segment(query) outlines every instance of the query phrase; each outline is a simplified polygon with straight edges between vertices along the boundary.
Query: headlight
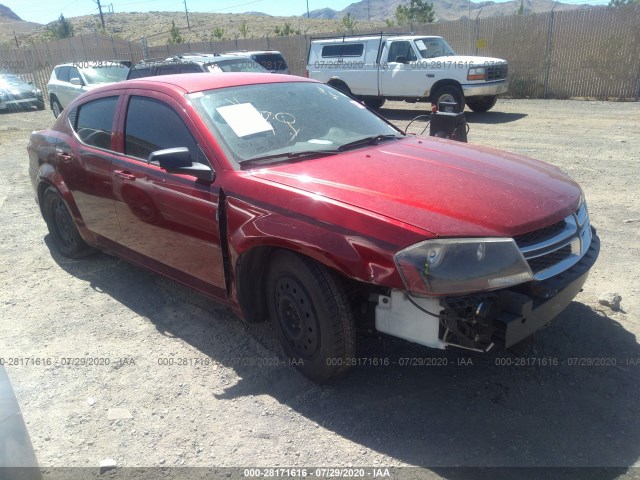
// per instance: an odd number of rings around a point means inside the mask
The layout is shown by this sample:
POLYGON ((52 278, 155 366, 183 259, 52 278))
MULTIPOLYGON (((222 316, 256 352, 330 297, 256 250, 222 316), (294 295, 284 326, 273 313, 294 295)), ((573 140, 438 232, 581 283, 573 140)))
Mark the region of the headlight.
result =
POLYGON ((486 69, 483 67, 476 67, 474 68, 470 68, 468 71, 467 80, 471 81, 474 80, 485 80, 486 69))
POLYGON ((499 289, 532 280, 534 276, 521 252, 512 238, 473 238, 471 239, 442 239, 428 240, 409 247, 395 254, 394 260, 409 293, 421 295, 433 295, 456 294, 499 289))

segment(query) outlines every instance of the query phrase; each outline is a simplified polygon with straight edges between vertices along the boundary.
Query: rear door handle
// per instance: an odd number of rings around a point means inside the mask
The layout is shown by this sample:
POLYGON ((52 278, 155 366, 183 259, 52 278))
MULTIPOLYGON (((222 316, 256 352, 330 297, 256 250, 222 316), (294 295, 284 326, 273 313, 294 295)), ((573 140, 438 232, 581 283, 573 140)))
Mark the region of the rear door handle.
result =
POLYGON ((124 180, 135 181, 136 177, 132 174, 129 172, 116 170, 114 173, 116 176, 124 180))

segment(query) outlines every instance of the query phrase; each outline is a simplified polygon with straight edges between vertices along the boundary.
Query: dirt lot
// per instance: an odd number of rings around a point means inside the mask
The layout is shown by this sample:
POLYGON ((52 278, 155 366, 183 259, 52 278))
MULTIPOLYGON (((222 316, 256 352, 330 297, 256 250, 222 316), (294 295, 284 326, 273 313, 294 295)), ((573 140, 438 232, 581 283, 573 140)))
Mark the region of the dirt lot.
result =
MULTIPOLYGON (((3 319, 0 325, 0 352, 21 405, 39 462, 44 467, 76 466, 96 468, 102 459, 113 458, 119 466, 425 466, 433 477, 466 478, 450 466, 601 466, 622 467, 598 478, 635 475, 625 467, 640 466, 640 347, 636 339, 640 331, 640 192, 638 188, 640 152, 640 103, 503 100, 489 114, 468 114, 470 143, 492 146, 538 158, 559 166, 582 185, 602 243, 601 255, 582 293, 549 327, 536 335, 530 365, 514 365, 520 359, 497 354, 478 356, 456 351, 440 352, 389 339, 361 338, 361 355, 397 359, 407 357, 439 359, 440 367, 360 367, 334 386, 318 387, 287 366, 252 366, 251 361, 269 362, 280 354, 267 325, 245 326, 223 307, 172 282, 103 254, 74 262, 56 254, 35 203, 27 172, 26 145, 30 131, 52 125, 51 111, 0 114, 0 195, 2 302, 3 319), (606 291, 622 295, 622 311, 613 311, 597 302, 606 291), (11 359, 42 359, 45 365, 25 364, 11 359), (95 359, 99 365, 83 365, 73 359, 95 359)), ((400 126, 419 113, 413 104, 392 103, 381 111, 400 126)))

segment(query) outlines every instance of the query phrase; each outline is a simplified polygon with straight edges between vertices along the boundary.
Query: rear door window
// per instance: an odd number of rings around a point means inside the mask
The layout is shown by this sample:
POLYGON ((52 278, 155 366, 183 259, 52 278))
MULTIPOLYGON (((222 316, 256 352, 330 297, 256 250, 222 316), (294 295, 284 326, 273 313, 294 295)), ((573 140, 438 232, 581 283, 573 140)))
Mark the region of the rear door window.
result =
POLYGON ((69 115, 73 122, 72 126, 80 139, 84 143, 91 146, 104 149, 111 149, 112 126, 118 97, 114 96, 99 99, 85 103, 78 107, 74 115, 69 115))

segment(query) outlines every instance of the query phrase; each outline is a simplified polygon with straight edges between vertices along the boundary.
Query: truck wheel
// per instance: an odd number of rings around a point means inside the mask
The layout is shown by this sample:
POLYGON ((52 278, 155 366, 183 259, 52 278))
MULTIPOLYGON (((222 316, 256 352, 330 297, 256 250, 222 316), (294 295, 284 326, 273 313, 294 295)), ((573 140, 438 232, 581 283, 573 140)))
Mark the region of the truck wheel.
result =
POLYGON ((492 96, 468 97, 466 100, 467 104, 472 111, 477 112, 485 112, 491 109, 495 105, 497 100, 497 96, 492 96))
POLYGON ((288 251, 278 251, 271 255, 266 281, 266 297, 269 315, 275 330, 284 350, 290 361, 303 375, 317 383, 323 383, 333 380, 346 371, 348 359, 354 356, 355 348, 355 330, 353 316, 345 292, 332 273, 323 266, 311 260, 288 251))
POLYGON ((327 84, 329 85, 345 94, 352 97, 352 93, 350 89, 347 85, 347 84, 341 81, 337 81, 335 82, 331 82, 327 84))
POLYGON ((464 95, 461 90, 457 87, 450 85, 445 85, 447 86, 440 87, 431 98, 431 103, 437 105, 441 102, 454 102, 458 104, 460 113, 464 111, 465 103, 464 95))
POLYGON ((62 255, 69 258, 77 258, 91 254, 94 250, 85 243, 79 233, 72 217, 64 201, 56 189, 52 187, 48 187, 45 192, 43 198, 43 214, 55 246, 62 255))
POLYGON ((50 99, 50 106, 55 118, 59 118, 58 117, 61 113, 63 109, 60 103, 57 98, 58 97, 52 96, 50 99))
POLYGON ((365 97, 364 100, 365 105, 370 108, 374 110, 381 108, 384 104, 386 100, 385 98, 379 97, 365 97))

